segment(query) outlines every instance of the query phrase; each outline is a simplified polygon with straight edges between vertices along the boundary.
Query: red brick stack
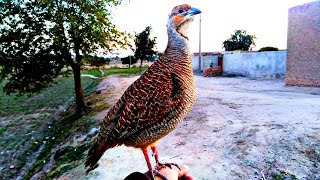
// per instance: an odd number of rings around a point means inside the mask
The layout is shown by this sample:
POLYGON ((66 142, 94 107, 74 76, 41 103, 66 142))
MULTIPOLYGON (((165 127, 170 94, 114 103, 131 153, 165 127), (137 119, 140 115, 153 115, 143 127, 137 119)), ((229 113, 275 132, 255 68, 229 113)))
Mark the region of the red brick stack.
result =
POLYGON ((203 76, 206 77, 211 77, 218 76, 222 75, 222 70, 221 66, 216 66, 218 67, 213 67, 207 68, 203 70, 203 76))

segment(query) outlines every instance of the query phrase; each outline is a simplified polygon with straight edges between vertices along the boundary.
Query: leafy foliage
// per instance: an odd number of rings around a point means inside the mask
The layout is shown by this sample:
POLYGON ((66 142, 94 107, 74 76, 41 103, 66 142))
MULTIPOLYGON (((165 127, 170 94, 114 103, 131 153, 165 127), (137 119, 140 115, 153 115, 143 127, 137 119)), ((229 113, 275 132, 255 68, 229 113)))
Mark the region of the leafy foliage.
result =
POLYGON ((255 46, 254 39, 256 39, 255 35, 247 35, 246 31, 244 30, 235 30, 235 33, 228 39, 223 42, 223 47, 224 47, 226 51, 241 50, 243 50, 248 51, 251 46, 255 46))
POLYGON ((279 49, 275 47, 267 46, 268 47, 264 47, 260 48, 259 52, 268 51, 278 51, 279 49))
POLYGON ((137 63, 138 58, 137 60, 134 56, 128 56, 124 58, 121 58, 122 64, 127 64, 131 65, 137 63))
POLYGON ((83 62, 86 64, 90 64, 92 66, 102 66, 109 63, 111 61, 110 59, 96 56, 91 56, 89 55, 85 57, 84 58, 83 62))
POLYGON ((28 1, 24 2, 20 1, 4 1, 0 3, 0 19, 2 19, 0 27, 0 65, 2 68, 0 75, 1 81, 8 77, 8 81, 4 87, 4 90, 7 94, 12 93, 20 93, 24 92, 29 93, 34 93, 48 86, 52 79, 58 75, 63 66, 64 62, 59 51, 54 50, 56 46, 48 36, 52 35, 47 23, 48 15, 39 8, 34 8, 38 5, 37 2, 28 1))
POLYGON ((77 61, 77 53, 81 53, 85 55, 98 49, 98 48, 102 48, 108 52, 110 52, 119 48, 124 48, 127 44, 127 37, 124 33, 117 30, 114 24, 112 24, 111 17, 111 8, 115 5, 119 4, 120 0, 82 0, 78 1, 62 0, 55 0, 53 3, 52 0, 47 0, 49 3, 55 25, 53 29, 55 33, 55 37, 61 42, 69 44, 67 46, 75 52, 77 61), (62 42, 61 39, 65 39, 62 42))
POLYGON ((72 67, 75 83, 76 101, 80 111, 84 109, 80 73, 80 65, 83 57, 95 51, 99 48, 103 48, 106 52, 110 52, 118 48, 124 48, 128 43, 125 33, 118 31, 111 20, 111 11, 113 7, 119 4, 122 0, 81 0, 77 1, 63 0, 31 0, 27 1, 23 0, 4 0, 0 2, 0 63, 1 69, 0 76, 1 80, 8 78, 7 83, 3 89, 8 93, 33 93, 39 91, 48 86, 51 81, 58 75, 63 66, 67 65, 72 67), (72 58, 71 53, 75 53, 75 58, 72 58))
POLYGON ((141 61, 141 66, 143 60, 148 60, 154 55, 157 53, 154 49, 156 44, 156 37, 151 38, 150 35, 152 29, 151 26, 147 26, 142 32, 135 35, 135 39, 134 40, 136 48, 135 51, 135 55, 134 55, 136 59, 140 59, 141 61))

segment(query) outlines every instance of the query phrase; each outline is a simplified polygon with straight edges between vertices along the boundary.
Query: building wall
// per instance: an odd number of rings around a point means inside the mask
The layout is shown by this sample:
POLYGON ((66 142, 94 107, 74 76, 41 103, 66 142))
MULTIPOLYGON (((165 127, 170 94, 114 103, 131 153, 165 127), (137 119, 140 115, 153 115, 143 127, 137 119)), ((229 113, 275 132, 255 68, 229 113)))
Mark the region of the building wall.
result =
MULTIPOLYGON (((218 56, 220 53, 203 52, 201 54, 201 70, 205 70, 204 69, 209 67, 211 63, 213 66, 217 66, 218 60, 218 56)), ((199 71, 199 53, 194 53, 192 58, 193 70, 195 71, 199 71)))
MULTIPOLYGON (((195 54, 192 58, 192 61, 193 71, 198 71, 199 69, 199 56, 195 56, 195 54)), ((201 70, 203 70, 202 64, 204 63, 201 63, 201 70)))
POLYGON ((286 85, 299 85, 316 86, 320 86, 320 0, 316 0, 316 1, 302 5, 294 7, 289 9, 288 32, 288 41, 287 48, 288 52, 287 59, 287 64, 286 85))
POLYGON ((223 57, 223 74, 233 74, 246 76, 252 78, 268 77, 275 78, 279 78, 284 77, 286 69, 286 51, 270 51, 266 52, 255 52, 245 53, 225 54, 223 57))

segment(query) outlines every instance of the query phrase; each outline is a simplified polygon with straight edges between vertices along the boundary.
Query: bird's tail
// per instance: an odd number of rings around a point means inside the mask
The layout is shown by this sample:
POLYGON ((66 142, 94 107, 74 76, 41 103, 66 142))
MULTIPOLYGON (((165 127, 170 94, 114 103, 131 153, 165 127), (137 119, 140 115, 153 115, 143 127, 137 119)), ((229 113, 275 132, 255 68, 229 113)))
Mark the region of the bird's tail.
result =
POLYGON ((85 163, 85 167, 87 168, 86 173, 88 173, 98 167, 99 164, 97 163, 102 156, 106 150, 114 147, 118 145, 118 143, 110 142, 99 142, 98 138, 97 137, 96 141, 91 147, 88 152, 88 154, 85 163))

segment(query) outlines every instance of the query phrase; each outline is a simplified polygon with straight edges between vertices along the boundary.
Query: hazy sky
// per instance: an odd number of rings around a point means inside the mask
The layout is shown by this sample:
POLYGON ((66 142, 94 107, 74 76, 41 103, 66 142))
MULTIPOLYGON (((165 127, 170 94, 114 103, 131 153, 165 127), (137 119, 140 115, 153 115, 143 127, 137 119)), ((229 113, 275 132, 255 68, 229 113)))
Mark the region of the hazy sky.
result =
MULTIPOLYGON (((202 12, 201 18, 202 20, 202 51, 222 51, 222 42, 228 38, 237 29, 242 29, 247 30, 247 33, 256 35, 256 49, 266 46, 274 46, 282 49, 286 49, 287 35, 288 9, 291 7, 313 1, 315 0, 131 0, 131 2, 120 6, 115 12, 115 23, 120 30, 130 32, 141 32, 146 26, 151 25, 153 29, 153 36, 157 37, 157 50, 162 51, 165 49, 167 41, 166 26, 168 15, 173 7, 176 5, 187 3, 194 7, 199 8, 202 12)), ((199 50, 199 16, 197 16, 190 28, 189 35, 191 51, 196 52, 199 50)))

